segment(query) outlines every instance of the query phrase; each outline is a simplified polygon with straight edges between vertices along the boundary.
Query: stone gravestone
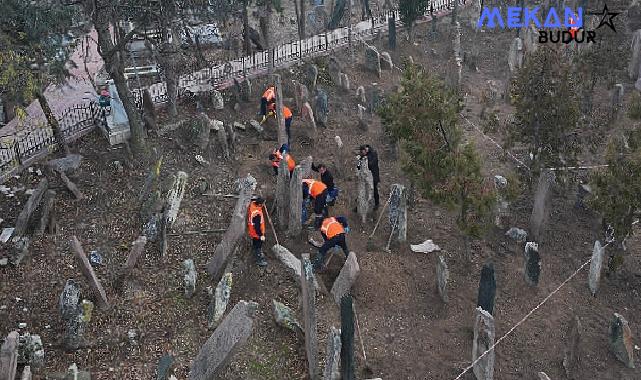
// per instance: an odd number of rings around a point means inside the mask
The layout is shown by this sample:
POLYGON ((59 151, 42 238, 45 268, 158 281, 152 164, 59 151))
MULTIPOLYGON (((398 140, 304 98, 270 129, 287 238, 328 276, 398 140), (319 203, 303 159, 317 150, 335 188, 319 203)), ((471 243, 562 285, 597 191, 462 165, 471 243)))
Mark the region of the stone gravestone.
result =
POLYGON ((325 361, 325 367, 323 373, 323 380, 340 380, 339 366, 341 354, 341 330, 337 329, 332 326, 327 339, 327 347, 325 361))
POLYGON ((389 17, 388 20, 388 46, 390 50, 395 50, 396 46, 396 25, 395 18, 393 17, 389 17))
POLYGON ((522 40, 518 37, 513 39, 513 40, 510 46, 508 57, 508 64, 511 76, 514 76, 518 69, 522 67, 523 63, 524 53, 523 48, 523 44, 522 40))
POLYGON ((247 102, 251 100, 253 95, 252 86, 252 85, 250 80, 246 78, 240 82, 240 96, 242 101, 247 102))
POLYGON ((305 83, 310 90, 315 90, 316 88, 318 73, 318 68, 316 65, 312 64, 307 66, 306 71, 306 83, 305 83))
MULTIPOLYGON (((495 332, 494 317, 485 310, 480 307, 476 308, 476 316, 474 328, 474 334, 472 360, 474 362, 478 359, 488 350, 494 345, 495 337, 495 332)), ((493 349, 484 356, 472 367, 477 380, 493 380, 494 365, 495 357, 495 352, 493 349)))
POLYGON ((302 231, 302 198, 303 200, 302 191, 302 167, 297 164, 292 173, 289 185, 289 216, 288 235, 293 238, 299 237, 302 231))
POLYGON ((303 322, 305 330, 305 343, 308 366, 308 372, 311 379, 318 380, 318 341, 316 319, 316 312, 315 291, 313 271, 312 265, 309 258, 309 254, 303 254, 301 262, 301 278, 303 313, 303 322))
POLYGON ((625 92, 625 88, 623 84, 616 84, 611 92, 611 106, 614 112, 618 111, 623 105, 623 101, 625 92))
POLYGON ((639 78, 639 73, 641 66, 641 29, 634 31, 632 36, 631 47, 631 54, 629 63, 628 68, 628 73, 631 80, 634 81, 639 78))
POLYGON ((375 46, 366 45, 365 52, 365 66, 368 71, 374 71, 380 79, 381 73, 380 55, 378 51, 375 46))
POLYGON ((194 295, 196 285, 197 277, 197 273, 193 259, 186 259, 183 263, 183 267, 185 274, 184 273, 185 293, 185 298, 190 298, 194 295))
POLYGON ((480 284, 479 282, 478 299, 477 306, 481 307, 483 310, 487 311, 490 315, 493 314, 494 300, 496 292, 496 284, 494 268, 493 263, 489 262, 484 265, 481 271, 480 284))
POLYGON ((362 86, 358 86, 357 90, 356 91, 356 95, 358 102, 362 104, 366 104, 367 102, 367 100, 365 94, 365 88, 362 86))
POLYGON ((340 86, 341 84, 341 80, 342 66, 338 59, 333 56, 332 55, 329 59, 328 66, 328 70, 330 78, 335 85, 340 86))
POLYGON ((172 365, 174 361, 174 357, 173 356, 169 354, 165 354, 165 355, 161 357, 158 364, 157 375, 156 380, 167 380, 168 375, 172 365))
POLYGON ((36 370, 44 367, 45 353, 41 337, 38 335, 33 335, 27 332, 19 337, 18 342, 18 357, 17 361, 19 365, 28 366, 36 370))
POLYGON ((340 304, 340 300, 344 295, 349 293, 360 272, 360 269, 355 252, 350 252, 341 270, 332 287, 331 292, 337 305, 340 304))
POLYGON ((367 221, 367 217, 373 203, 373 176, 371 171, 369 170, 368 165, 367 158, 360 159, 360 168, 357 173, 358 184, 357 210, 363 224, 364 226, 367 221))
POLYGON ((247 341, 252 332, 253 328, 254 318, 258 308, 258 303, 241 300, 234 307, 202 347, 193 362, 189 376, 189 380, 214 380, 219 376, 220 372, 236 353, 247 341))
POLYGON ((315 108, 314 112, 316 119, 314 120, 324 126, 327 122, 329 109, 328 100, 328 96, 326 92, 322 89, 318 89, 316 97, 315 108))
POLYGON ((79 241, 76 236, 72 236, 71 242, 71 246, 78 263, 81 271, 85 277, 87 279, 92 290, 97 299, 98 306, 103 310, 108 310, 109 305, 107 301, 106 294, 91 265, 79 241))
POLYGON ((578 367, 579 359, 580 361, 581 337, 581 324, 577 315, 572 320, 568 336, 567 347, 564 354, 563 365, 566 375, 568 379, 574 379, 574 373, 578 367))
POLYGON ((341 315, 341 350, 340 371, 342 380, 355 380, 354 344, 354 314, 353 301, 351 296, 347 295, 341 299, 340 309, 341 315))
POLYGON ((614 318, 609 327, 609 339, 610 347, 615 356, 629 368, 635 368, 634 359, 634 344, 632 338, 632 332, 626 319, 618 313, 614 313, 614 318))
POLYGON ((349 78, 346 73, 341 73, 340 76, 340 81, 341 87, 344 91, 348 92, 350 89, 350 82, 349 78))
POLYGON ((65 331, 63 337, 63 344, 66 350, 71 351, 77 350, 83 341, 85 327, 80 318, 82 311, 80 304, 80 286, 72 279, 68 279, 59 300, 59 310, 65 327, 65 331))
POLYGON ((222 318, 229 302, 230 298, 233 281, 233 276, 231 272, 226 272, 214 290, 209 287, 208 292, 211 298, 208 307, 208 327, 212 329, 216 327, 222 318))
POLYGON ((449 271, 447 265, 443 256, 439 256, 436 268, 437 286, 439 295, 444 303, 448 303, 447 285, 449 278, 449 271))
POLYGON ((274 317, 277 324, 280 326, 284 327, 297 333, 304 334, 301 326, 294 316, 294 312, 290 308, 283 304, 275 300, 272 300, 274 317))
POLYGON ((373 114, 378 108, 381 104, 383 95, 382 96, 382 91, 377 84, 373 84, 368 86, 366 90, 366 103, 368 106, 368 111, 373 114))
POLYGON ((224 108, 224 102, 222 94, 218 91, 217 90, 213 90, 211 94, 212 94, 212 104, 215 110, 223 110, 224 108))
POLYGON ((293 81, 295 88, 295 95, 296 107, 301 115, 303 112, 303 105, 308 101, 309 97, 309 93, 306 85, 297 81, 293 81))
POLYGON ((538 376, 539 380, 551 380, 546 373, 542 372, 538 372, 538 376))
POLYGON ((534 203, 530 220, 530 230, 533 240, 537 241, 541 241, 542 225, 546 218, 547 212, 546 213, 547 204, 549 201, 549 191, 552 184, 555 180, 555 173, 552 171, 543 171, 539 178, 536 192, 534 198, 534 203))
POLYGON ((393 63, 392 59, 389 53, 387 52, 382 52, 380 55, 380 65, 382 70, 392 70, 394 66, 393 63))
POLYGON ((527 242, 525 246, 524 259, 524 270, 525 280, 528 285, 533 286, 539 285, 538 284, 541 269, 540 256, 538 252, 538 245, 534 242, 527 242))
POLYGON ((406 241, 407 233, 407 194, 403 185, 397 184, 393 184, 391 187, 391 194, 389 206, 389 217, 390 225, 394 230, 394 234, 398 241, 402 242, 406 241))
POLYGON ((594 297, 598 289, 599 285, 602 267, 604 255, 604 249, 601 245, 599 241, 595 241, 592 256, 588 280, 588 284, 591 292, 594 297))
POLYGON ((0 380, 14 380, 17 372, 17 364, 18 352, 17 348, 19 335, 17 331, 12 331, 7 336, 0 348, 0 380))

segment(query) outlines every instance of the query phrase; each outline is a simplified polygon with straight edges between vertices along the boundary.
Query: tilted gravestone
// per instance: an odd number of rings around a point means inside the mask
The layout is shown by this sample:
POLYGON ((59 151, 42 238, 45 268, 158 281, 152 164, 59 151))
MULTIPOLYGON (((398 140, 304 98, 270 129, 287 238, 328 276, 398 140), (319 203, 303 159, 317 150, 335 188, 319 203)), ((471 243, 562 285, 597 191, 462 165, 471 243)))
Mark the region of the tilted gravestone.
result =
POLYGON ((360 270, 356 255, 354 252, 350 252, 341 270, 332 287, 331 292, 336 303, 339 304, 342 297, 350 292, 351 288, 358 277, 360 270))
POLYGON ((618 313, 615 313, 609 329, 609 338, 610 348, 617 358, 629 368, 635 368, 634 359, 634 344, 632 338, 632 332, 626 319, 618 313))
POLYGON ((444 303, 448 303, 449 300, 447 292, 447 285, 449 278, 449 271, 447 265, 443 256, 439 256, 437 263, 436 269, 437 285, 439 295, 444 303))
POLYGON ((574 379, 574 374, 578 366, 580 360, 581 338, 581 324, 577 315, 572 319, 568 335, 567 346, 564 354, 563 365, 566 375, 568 379, 574 379))
POLYGON ((337 329, 332 326, 327 339, 327 347, 325 361, 325 367, 323 373, 323 380, 341 380, 339 369, 339 366, 341 354, 341 330, 337 329))
POLYGON ((550 194, 550 188, 555 180, 555 172, 547 170, 542 172, 539 178, 536 192, 534 198, 534 203, 530 220, 530 226, 529 230, 534 241, 541 241, 541 236, 544 231, 543 224, 547 215, 547 203, 549 202, 550 194))
POLYGON ((309 376, 313 380, 317 380, 319 375, 318 366, 318 342, 316 318, 316 308, 314 279, 312 265, 309 258, 309 254, 303 254, 301 262, 301 279, 303 311, 303 322, 305 330, 305 343, 309 376))
POLYGON ((221 371, 236 353, 247 341, 253 330, 254 320, 258 307, 258 303, 241 300, 233 308, 201 348, 192 365, 189 375, 189 380, 214 380, 219 376, 221 371))
POLYGON ((341 350, 340 371, 342 380, 355 380, 354 344, 354 314, 353 301, 351 296, 347 295, 341 299, 341 350))
POLYGON ((493 349, 486 353, 494 344, 495 340, 495 331, 494 318, 485 310, 480 307, 476 309, 476 316, 474 328, 474 336, 472 354, 472 361, 477 363, 472 368, 477 380, 493 380, 495 353, 493 349), (481 358, 484 353, 485 355, 481 358))
POLYGON ((185 290, 185 294, 186 298, 191 298, 195 292, 197 277, 197 273, 193 259, 187 259, 183 261, 184 278, 185 290))
POLYGON ((394 66, 393 63, 392 59, 389 53, 387 52, 384 52, 380 53, 380 65, 382 70, 392 70, 394 66))
POLYGON ((481 271, 481 275, 479 284, 477 305, 490 314, 493 314, 494 302, 496 291, 496 284, 494 267, 493 263, 489 262, 484 265, 481 271))
POLYGON ((538 245, 534 242, 527 242, 525 246, 524 259, 524 274, 526 283, 531 286, 537 286, 539 280, 541 268, 540 256, 538 252, 538 245))
POLYGON ((233 282, 233 276, 231 272, 226 272, 214 290, 208 290, 210 297, 210 303, 208 307, 208 326, 211 330, 216 327, 222 318, 229 302, 231 294, 231 290, 233 282))
POLYGON ((394 235, 398 241, 402 242, 406 241, 407 235, 407 194, 405 190, 405 186, 398 184, 393 184, 391 187, 391 193, 389 207, 389 218, 390 224, 394 230, 394 235))

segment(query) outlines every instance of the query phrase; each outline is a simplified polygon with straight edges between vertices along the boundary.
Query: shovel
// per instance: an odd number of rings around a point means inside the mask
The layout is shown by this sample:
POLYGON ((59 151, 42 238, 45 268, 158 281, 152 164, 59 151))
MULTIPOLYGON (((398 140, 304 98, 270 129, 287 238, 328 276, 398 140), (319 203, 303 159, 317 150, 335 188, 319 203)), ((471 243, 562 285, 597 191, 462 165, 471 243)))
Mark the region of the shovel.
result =
POLYGON ((387 201, 386 203, 381 210, 379 217, 372 233, 369 235, 366 246, 366 251, 369 252, 374 251, 376 248, 374 243, 372 239, 379 225, 385 210, 388 206, 391 200, 391 193, 390 196, 387 201))

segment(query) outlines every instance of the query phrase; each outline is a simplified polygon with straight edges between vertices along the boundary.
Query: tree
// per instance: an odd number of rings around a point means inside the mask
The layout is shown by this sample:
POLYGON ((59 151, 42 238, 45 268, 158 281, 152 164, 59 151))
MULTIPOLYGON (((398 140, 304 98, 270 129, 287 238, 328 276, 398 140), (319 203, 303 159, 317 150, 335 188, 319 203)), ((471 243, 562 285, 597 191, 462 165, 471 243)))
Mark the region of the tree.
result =
POLYGON ((400 0, 399 5, 400 16, 401 20, 408 28, 408 37, 411 43, 413 42, 414 34, 414 28, 416 20, 421 16, 423 16, 425 13, 429 4, 429 0, 400 0))
POLYGON ((552 48, 540 48, 528 58, 513 84, 512 93, 516 109, 515 116, 515 122, 508 130, 509 143, 518 142, 527 146, 532 160, 532 170, 535 174, 539 172, 542 166, 550 166, 567 165, 576 162, 576 156, 579 151, 579 146, 576 136, 576 129, 579 117, 579 110, 574 79, 571 75, 572 66, 565 61, 560 52, 552 48))
POLYGON ((29 2, 17 0, 3 0, 0 4, 0 96, 13 104, 26 104, 34 99, 38 101, 59 146, 68 154, 69 149, 64 138, 64 134, 43 93, 49 84, 63 84, 69 77, 69 65, 73 64, 69 59, 69 50, 65 47, 64 38, 67 32, 71 29, 75 8, 63 7, 55 1, 29 2))
POLYGON ((616 262, 622 262, 626 239, 633 233, 633 222, 640 216, 641 210, 641 131, 637 129, 627 134, 624 138, 618 137, 612 138, 608 145, 606 153, 606 161, 609 166, 605 170, 595 173, 591 179, 594 189, 594 194, 590 205, 600 212, 604 220, 604 225, 609 225, 614 231, 616 262))
POLYGON ((449 91, 441 81, 427 73, 418 66, 410 64, 406 67, 402 81, 402 90, 390 96, 379 112, 386 130, 401 143, 401 167, 425 197, 435 202, 457 210, 457 224, 464 238, 466 258, 471 259, 470 238, 480 236, 488 224, 496 198, 493 187, 489 185, 482 173, 481 162, 472 143, 463 143, 462 132, 457 124, 459 108, 459 100, 455 93, 449 91))

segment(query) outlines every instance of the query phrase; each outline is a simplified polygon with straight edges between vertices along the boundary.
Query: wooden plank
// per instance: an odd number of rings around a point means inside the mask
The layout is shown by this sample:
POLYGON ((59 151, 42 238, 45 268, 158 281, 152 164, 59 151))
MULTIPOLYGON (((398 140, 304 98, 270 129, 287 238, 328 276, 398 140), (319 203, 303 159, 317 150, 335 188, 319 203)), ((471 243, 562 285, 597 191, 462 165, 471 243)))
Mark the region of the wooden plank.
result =
POLYGON ((97 298, 97 304, 100 309, 105 310, 109 308, 109 303, 108 305, 106 294, 100 282, 92 268, 80 242, 74 234, 70 241, 71 248, 78 262, 81 271, 85 277, 89 282, 89 284, 97 298))

